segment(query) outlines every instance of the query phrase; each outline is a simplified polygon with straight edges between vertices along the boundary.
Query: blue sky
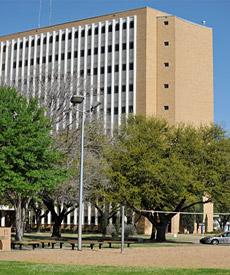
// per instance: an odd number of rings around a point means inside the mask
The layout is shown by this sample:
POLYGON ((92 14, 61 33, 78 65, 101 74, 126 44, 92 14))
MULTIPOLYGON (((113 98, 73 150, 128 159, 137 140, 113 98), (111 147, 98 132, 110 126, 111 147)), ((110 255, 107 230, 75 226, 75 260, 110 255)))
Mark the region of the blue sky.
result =
POLYGON ((197 23, 201 23, 205 19, 206 25, 213 28, 214 60, 214 85, 215 107, 215 122, 219 123, 230 132, 230 91, 229 87, 230 71, 230 35, 229 31, 230 23, 230 0, 150 0, 146 1, 142 0, 50 0, 0 0, 0 36, 33 28, 37 28, 40 22, 41 27, 51 24, 56 24, 104 14, 134 8, 147 6, 161 10, 197 23), (40 20, 39 19, 39 11, 41 1, 41 7, 40 20), (52 11, 50 14, 50 2, 52 5, 52 11))

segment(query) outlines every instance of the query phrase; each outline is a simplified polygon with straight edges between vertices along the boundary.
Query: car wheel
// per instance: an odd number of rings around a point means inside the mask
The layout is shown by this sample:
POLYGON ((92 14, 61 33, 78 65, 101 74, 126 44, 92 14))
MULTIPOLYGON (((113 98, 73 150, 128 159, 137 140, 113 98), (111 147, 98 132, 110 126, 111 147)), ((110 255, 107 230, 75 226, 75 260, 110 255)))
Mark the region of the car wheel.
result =
POLYGON ((219 241, 215 239, 211 241, 211 244, 216 245, 220 244, 219 243, 219 241))

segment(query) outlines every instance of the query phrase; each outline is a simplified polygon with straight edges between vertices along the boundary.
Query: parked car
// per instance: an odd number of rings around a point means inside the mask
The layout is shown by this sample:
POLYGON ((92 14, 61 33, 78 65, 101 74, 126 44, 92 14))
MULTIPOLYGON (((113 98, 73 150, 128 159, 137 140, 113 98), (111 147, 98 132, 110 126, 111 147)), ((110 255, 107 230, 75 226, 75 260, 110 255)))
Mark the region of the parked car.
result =
POLYGON ((205 244, 211 244, 215 245, 222 244, 230 244, 230 231, 229 231, 213 236, 208 236, 201 239, 200 238, 200 243, 205 244))

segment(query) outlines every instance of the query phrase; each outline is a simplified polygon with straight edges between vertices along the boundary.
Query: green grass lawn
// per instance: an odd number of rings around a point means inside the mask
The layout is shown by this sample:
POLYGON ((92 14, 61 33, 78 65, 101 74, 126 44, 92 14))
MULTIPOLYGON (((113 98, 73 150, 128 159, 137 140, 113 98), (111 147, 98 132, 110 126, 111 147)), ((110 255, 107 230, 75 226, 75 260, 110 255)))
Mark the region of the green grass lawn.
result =
POLYGON ((38 275, 42 274, 56 274, 54 275, 69 274, 85 275, 92 274, 96 275, 111 274, 115 275, 126 274, 149 274, 170 275, 174 275, 203 274, 213 274, 217 275, 222 274, 230 274, 230 270, 216 269, 162 269, 148 268, 126 267, 122 267, 100 266, 87 266, 65 265, 39 264, 35 264, 18 262, 0 261, 0 275, 18 275, 34 274, 38 275))

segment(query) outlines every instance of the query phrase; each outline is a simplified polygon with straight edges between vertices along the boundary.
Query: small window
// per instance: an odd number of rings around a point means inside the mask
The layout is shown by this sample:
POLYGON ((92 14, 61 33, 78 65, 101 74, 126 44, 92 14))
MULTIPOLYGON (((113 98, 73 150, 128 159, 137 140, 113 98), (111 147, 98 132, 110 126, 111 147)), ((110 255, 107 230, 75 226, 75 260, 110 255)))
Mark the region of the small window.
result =
POLYGON ((14 50, 17 50, 17 43, 15 43, 14 46, 14 50))
POLYGON ((58 61, 58 54, 56 54, 55 57, 55 61, 58 61))
POLYGON ((78 56, 78 52, 76 51, 74 51, 74 58, 77 58, 78 56))
POLYGON ((64 55, 65 57, 64 53, 61 53, 61 60, 64 60, 64 55))
POLYGON ((122 70, 125 71, 126 69, 126 64, 122 64, 122 70))
POLYGON ((165 67, 169 67, 169 63, 167 62, 165 62, 164 65, 165 67))
POLYGON ((104 74, 104 67, 101 67, 100 69, 100 73, 103 74, 104 74))
POLYGON ((23 42, 20 42, 20 49, 24 48, 23 47, 23 42))
MULTIPOLYGON (((6 45, 4 45, 3 48, 3 52, 6 52, 6 45)), ((27 42, 28 42, 28 41, 27 40, 27 42)))
POLYGON ((118 93, 119 88, 116 84, 116 86, 114 86, 114 93, 118 93))
POLYGON ((52 35, 49 39, 49 43, 52 43, 53 42, 53 38, 52 35))
POLYGON ((129 84, 129 91, 132 92, 133 92, 133 84, 129 84))
POLYGON ((81 37, 84 37, 85 35, 85 30, 82 30, 81 33, 81 37))
POLYGON ((105 53, 105 46, 102 46, 101 49, 101 53, 105 53))
POLYGON ((88 32, 88 36, 91 36, 92 34, 92 29, 89 29, 88 32))
POLYGON ((97 75, 97 71, 98 72, 97 68, 94 68, 93 70, 93 74, 96 75, 97 75))
POLYGON ((108 31, 111 32, 112 32, 112 25, 109 25, 109 27, 108 31))
POLYGON ((43 64, 46 63, 46 58, 47 57, 43 56, 42 61, 43 64))
POLYGON ((165 105, 164 108, 164 110, 169 110, 169 106, 167 105, 165 105))
POLYGON ((101 87, 100 90, 100 94, 104 94, 104 87, 101 87))
POLYGON ((131 21, 130 24, 130 28, 134 28, 134 21, 131 21))
POLYGON ((126 85, 122 85, 122 92, 126 92, 126 85))
POLYGON ((107 108, 107 114, 111 114, 111 108, 107 108))
POLYGON ((115 51, 119 51, 119 44, 116 44, 115 47, 115 51))
POLYGON ((5 64, 2 64, 2 69, 4 72, 5 68, 5 64))
POLYGON ((25 66, 28 66, 28 60, 25 60, 25 66))
POLYGON ((117 115, 118 113, 118 107, 114 107, 114 114, 117 115))
POLYGON ((133 70, 134 66, 133 63, 129 63, 129 70, 133 70))
POLYGON ((123 29, 126 29, 127 27, 127 23, 125 21, 123 24, 123 29))
POLYGON ((134 42, 130 42, 129 45, 129 49, 133 49, 134 47, 134 42))
POLYGON ((112 52, 112 45, 109 45, 108 48, 108 52, 112 52))
POLYGON ((168 41, 164 41, 164 45, 167 46, 169 46, 169 42, 168 41))
POLYGON ((38 56, 36 59, 36 64, 40 65, 38 64, 40 64, 40 58, 38 56))
POLYGON ((26 46, 28 49, 29 45, 29 41, 26 41, 26 46))
POLYGON ((110 86, 108 87, 107 88, 107 94, 111 94, 111 86, 110 86))
POLYGON ((62 36, 62 41, 66 40, 65 39, 65 33, 63 33, 62 36))
POLYGON ((19 63, 19 67, 22 67, 22 60, 20 60, 19 63))
POLYGON ((97 35, 98 35, 98 28, 97 26, 94 30, 94 34, 97 35))
POLYGON ((38 38, 37 43, 38 46, 40 46, 41 42, 41 40, 42 39, 38 38))
POLYGON ((16 62, 13 63, 13 68, 16 68, 16 62))
POLYGON ((81 50, 80 55, 82 57, 84 57, 84 50, 81 50))
POLYGON ((49 55, 49 62, 52 62, 52 55, 49 55))
POLYGON ((126 107, 124 105, 122 108, 122 113, 125 113, 126 111, 126 107))
POLYGON ((74 37, 77 38, 78 38, 78 31, 75 31, 75 33, 74 37))
POLYGON ((122 49, 125 50, 126 50, 126 43, 123 43, 122 45, 122 49))
POLYGON ((119 23, 116 23, 115 28, 116 31, 119 31, 119 23))
POLYGON ((94 49, 94 55, 97 55, 98 53, 98 48, 96 46, 94 49))
POLYGON ((87 69, 87 75, 90 75, 90 69, 87 69))
POLYGON ((107 73, 111 73, 112 69, 111 65, 110 67, 109 65, 107 68, 107 73))
POLYGON ((119 70, 119 66, 120 65, 116 64, 114 70, 115 68, 115 72, 118 72, 119 70))
POLYGON ((72 39, 72 35, 71 31, 68 35, 68 39, 71 40, 72 39))
POLYGON ((30 65, 33 66, 34 64, 34 59, 31 59, 30 61, 30 65))
POLYGON ((169 88, 169 84, 167 83, 165 83, 164 86, 165 89, 169 88))
POLYGON ((71 52, 68 52, 67 58, 70 59, 71 59, 71 52))
POLYGON ((44 37, 43 42, 44 45, 46 45, 47 41, 47 39, 48 38, 44 37))
POLYGON ((105 33, 105 26, 102 26, 101 31, 103 33, 105 33))
POLYGON ((31 47, 34 47, 35 42, 34 39, 31 41, 31 47))
POLYGON ((170 23, 168 21, 164 21, 164 25, 168 25, 170 23))
POLYGON ((88 49, 87 54, 87 55, 91 55, 91 49, 88 49))
POLYGON ((56 42, 60 41, 59 40, 59 35, 56 35, 56 42))
POLYGON ((84 70, 80 70, 80 76, 83 76, 84 74, 84 70))
POLYGON ((129 107, 129 113, 133 113, 133 106, 131 104, 129 107))

